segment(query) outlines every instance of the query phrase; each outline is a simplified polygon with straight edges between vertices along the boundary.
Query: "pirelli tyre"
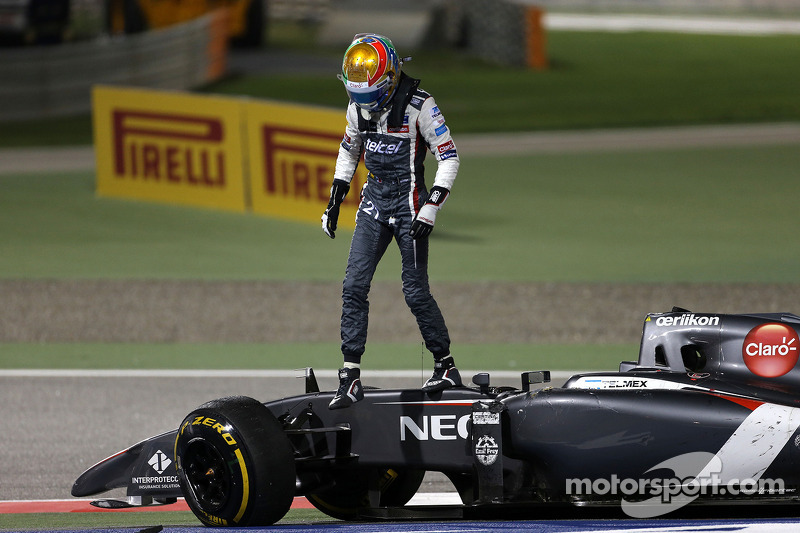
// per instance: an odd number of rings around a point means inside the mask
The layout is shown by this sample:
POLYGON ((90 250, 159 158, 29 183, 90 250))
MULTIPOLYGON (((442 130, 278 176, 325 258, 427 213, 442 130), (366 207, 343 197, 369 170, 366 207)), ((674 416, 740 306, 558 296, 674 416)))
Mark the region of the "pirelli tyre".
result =
POLYGON ((400 507, 405 505, 416 493, 422 483, 425 470, 385 468, 380 469, 360 470, 336 473, 333 485, 306 495, 309 502, 315 507, 329 516, 343 520, 352 520, 359 517, 359 509, 370 508, 369 493, 370 487, 378 488, 380 496, 378 507, 400 507))
POLYGON ((231 526, 242 527, 271 525, 282 518, 290 508, 294 497, 296 478, 292 446, 278 421, 264 405, 254 399, 245 397, 230 397, 211 401, 199 407, 186 417, 179 428, 175 443, 175 453, 179 482, 188 505, 201 522, 210 526, 231 526))

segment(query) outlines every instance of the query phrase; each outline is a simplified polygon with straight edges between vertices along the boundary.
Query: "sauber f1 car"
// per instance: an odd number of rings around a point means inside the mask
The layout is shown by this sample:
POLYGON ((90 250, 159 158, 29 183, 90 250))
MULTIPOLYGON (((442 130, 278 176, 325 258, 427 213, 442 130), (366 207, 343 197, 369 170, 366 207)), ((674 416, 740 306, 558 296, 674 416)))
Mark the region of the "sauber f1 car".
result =
POLYGON ((72 488, 73 496, 84 497, 116 488, 127 488, 127 500, 99 499, 94 505, 109 507, 172 503, 182 496, 202 523, 213 526, 269 525, 284 517, 296 495, 302 495, 325 514, 342 519, 403 516, 426 471, 440 472, 451 481, 464 504, 446 508, 458 516, 480 516, 481 512, 508 508, 538 510, 551 506, 620 506, 631 517, 657 516, 691 503, 796 503, 800 484, 800 370, 798 366, 800 317, 790 314, 705 314, 675 308, 671 312, 650 314, 645 318, 638 362, 622 362, 617 372, 575 374, 561 387, 548 387, 549 371, 523 372, 520 388, 491 386, 488 374, 476 374, 473 387, 459 387, 428 395, 419 390, 367 390, 363 400, 347 409, 328 410, 334 392, 320 392, 311 369, 306 370, 306 393, 265 403, 241 396, 210 401, 191 412, 175 430, 147 439, 96 464, 79 477, 72 488))

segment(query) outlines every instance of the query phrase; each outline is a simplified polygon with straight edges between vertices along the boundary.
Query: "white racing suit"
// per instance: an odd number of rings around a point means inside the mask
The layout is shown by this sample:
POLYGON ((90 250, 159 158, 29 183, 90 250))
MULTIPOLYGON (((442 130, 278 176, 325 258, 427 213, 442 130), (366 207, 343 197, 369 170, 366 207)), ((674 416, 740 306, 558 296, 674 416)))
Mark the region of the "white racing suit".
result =
POLYGON ((427 152, 431 151, 439 164, 431 186, 439 186, 450 192, 458 170, 459 158, 448 127, 432 96, 418 88, 419 80, 402 75, 389 109, 370 114, 351 102, 347 110, 347 128, 338 154, 334 180, 351 181, 362 154, 370 176, 363 188, 343 286, 343 303, 341 323, 342 351, 345 362, 359 362, 366 344, 369 305, 368 294, 376 267, 392 239, 397 240, 402 260, 402 283, 405 300, 415 317, 427 349, 438 359, 449 354, 450 338, 442 313, 430 292, 428 278, 428 237, 413 239, 409 233, 412 222, 428 197, 423 162, 427 152))

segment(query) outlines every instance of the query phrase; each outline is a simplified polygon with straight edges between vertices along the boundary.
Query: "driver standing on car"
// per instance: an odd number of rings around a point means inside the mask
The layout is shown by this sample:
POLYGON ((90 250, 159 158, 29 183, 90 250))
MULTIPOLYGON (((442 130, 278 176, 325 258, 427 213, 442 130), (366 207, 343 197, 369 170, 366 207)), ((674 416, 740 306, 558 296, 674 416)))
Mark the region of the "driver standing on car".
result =
POLYGON ((396 240, 401 253, 403 290, 406 302, 415 317, 427 349, 434 355, 434 372, 421 389, 430 393, 463 384, 451 354, 449 333, 440 309, 430 292, 428 278, 428 238, 433 229, 437 213, 449 195, 459 167, 458 154, 445 120, 432 96, 419 88, 420 81, 401 72, 402 63, 390 39, 377 34, 358 34, 345 52, 340 78, 350 98, 346 113, 347 124, 337 159, 329 204, 322 217, 322 230, 331 238, 335 237, 340 206, 346 195, 362 153, 369 176, 363 188, 343 284, 341 330, 343 365, 339 372, 339 388, 328 408, 335 409, 347 407, 363 399, 363 388, 360 381, 360 365, 366 342, 368 323, 368 294, 376 267, 391 241, 396 240), (430 189, 426 184, 423 161, 428 150, 433 153, 438 166, 430 189))

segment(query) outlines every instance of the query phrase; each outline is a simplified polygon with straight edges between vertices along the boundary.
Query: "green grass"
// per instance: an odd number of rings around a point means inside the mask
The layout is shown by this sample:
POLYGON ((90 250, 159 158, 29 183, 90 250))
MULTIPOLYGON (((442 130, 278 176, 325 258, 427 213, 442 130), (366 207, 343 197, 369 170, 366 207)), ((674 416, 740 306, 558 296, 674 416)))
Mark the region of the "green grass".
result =
MULTIPOLYGON (((660 33, 594 33, 550 31, 548 35, 548 51, 552 67, 545 71, 493 66, 453 51, 409 51, 415 59, 406 66, 407 73, 423 79, 423 86, 436 96, 454 133, 740 122, 800 121, 800 99, 796 96, 800 81, 800 39, 796 36, 713 36, 660 33)), ((228 78, 204 88, 203 92, 284 100, 343 108, 347 100, 343 89, 334 72, 296 76, 271 73, 228 78)), ((0 131, 0 147, 92 143, 91 119, 86 115, 43 121, 4 124, 0 131)), ((337 64, 343 49, 321 49, 308 45, 309 39, 292 39, 292 28, 284 28, 277 39, 296 50, 333 59, 332 66, 337 64)))
POLYGON ((31 121, 21 121, 3 122, 0 128, 0 147, 7 148, 51 146, 87 145, 92 144, 93 140, 91 116, 87 114, 31 121))
MULTIPOLYGON (((166 531, 170 527, 178 527, 182 526, 197 527, 202 525, 191 511, 149 511, 147 512, 97 512, 75 513, 40 513, 0 515, 0 531, 71 529, 83 528, 97 530, 116 528, 144 528, 163 525, 166 531)), ((316 523, 333 522, 333 519, 314 509, 295 509, 289 511, 285 517, 275 525, 286 525, 311 522, 316 523)))
POLYGON ((450 200, 437 221, 438 238, 431 276, 440 279, 498 279, 502 280, 644 282, 796 282, 800 264, 800 251, 793 248, 795 211, 790 191, 796 188, 796 165, 800 164, 800 150, 795 146, 778 147, 674 150, 465 159, 450 200))
MULTIPOLYGON (((333 369, 339 365, 339 343, 216 344, 90 343, 0 343, 0 368, 9 369, 251 369, 297 369, 299 364, 317 369, 333 369)), ((621 360, 637 359, 638 346, 624 344, 590 345, 506 344, 458 344, 458 366, 465 370, 486 371, 516 371, 554 369, 553 362, 558 362, 558 370, 615 370, 621 360)), ((424 354, 420 344, 369 343, 369 370, 418 370, 424 363, 426 370, 430 365, 429 354, 424 354)))
POLYGON ((0 232, 3 236, 0 245, 0 277, 44 278, 138 278, 303 279, 332 278, 321 263, 345 265, 347 250, 346 237, 335 240, 336 246, 313 226, 232 213, 94 197, 94 177, 86 172, 29 176, 8 176, 0 179, 0 232))
MULTIPOLYGON (((568 282, 796 282, 800 266, 800 248, 795 246, 797 170, 800 166, 800 150, 791 146, 634 151, 500 157, 465 157, 452 195, 439 217, 432 239, 431 277, 433 281, 568 282)), ((341 281, 351 234, 341 229, 335 241, 326 238, 316 224, 300 224, 257 216, 94 197, 92 175, 79 173, 3 176, 0 180, 0 278, 191 279, 341 281)), ((375 279, 399 280, 399 253, 391 245, 375 279)))
MULTIPOLYGON (((754 37, 687 35, 660 33, 593 33, 552 31, 548 36, 548 51, 552 67, 545 71, 494 66, 454 52, 418 52, 404 70, 423 81, 423 86, 435 96, 455 134, 467 132, 513 131, 708 123, 800 120, 800 103, 796 89, 800 84, 800 38, 793 36, 754 37)), ((347 103, 344 91, 333 73, 309 75, 254 75, 221 81, 206 88, 207 92, 246 95, 338 107, 347 103)))
MULTIPOLYGON (((59 529, 105 529, 125 527, 147 528, 159 525, 170 526, 198 526, 202 525, 191 511, 175 511, 169 512, 153 511, 135 513, 131 512, 42 513, 16 514, 0 515, 0 531, 13 531, 28 530, 37 531, 59 529)), ((324 515, 320 514, 320 520, 324 515)))

